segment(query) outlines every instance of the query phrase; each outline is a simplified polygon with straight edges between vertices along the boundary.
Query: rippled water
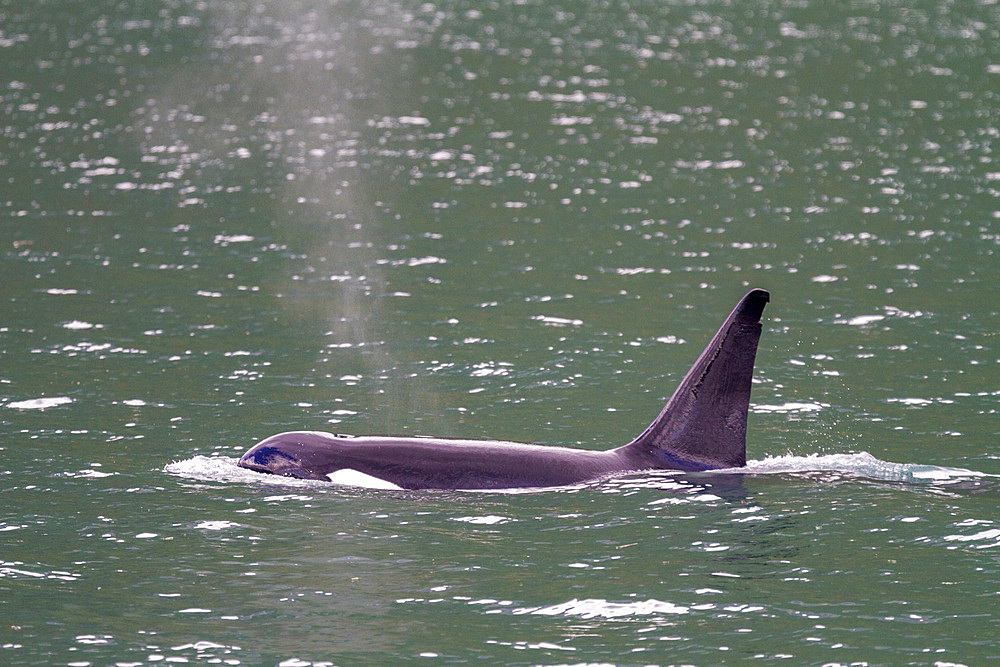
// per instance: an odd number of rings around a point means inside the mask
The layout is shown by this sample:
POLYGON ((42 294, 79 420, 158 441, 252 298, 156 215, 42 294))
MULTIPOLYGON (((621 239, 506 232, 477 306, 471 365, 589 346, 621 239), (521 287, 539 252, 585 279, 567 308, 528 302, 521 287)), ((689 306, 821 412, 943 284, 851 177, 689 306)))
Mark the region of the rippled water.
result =
POLYGON ((344 664, 425 659, 435 662, 666 664, 731 662, 985 664, 1000 657, 998 326, 1000 11, 995 3, 461 3, 306 2, 36 3, 0 3, 0 664, 344 664), (700 475, 643 473, 576 487, 521 493, 414 493, 278 480, 235 468, 234 458, 263 436, 290 429, 480 437, 602 448, 624 444, 646 427, 733 304, 752 285, 770 290, 751 406, 748 470, 700 475))

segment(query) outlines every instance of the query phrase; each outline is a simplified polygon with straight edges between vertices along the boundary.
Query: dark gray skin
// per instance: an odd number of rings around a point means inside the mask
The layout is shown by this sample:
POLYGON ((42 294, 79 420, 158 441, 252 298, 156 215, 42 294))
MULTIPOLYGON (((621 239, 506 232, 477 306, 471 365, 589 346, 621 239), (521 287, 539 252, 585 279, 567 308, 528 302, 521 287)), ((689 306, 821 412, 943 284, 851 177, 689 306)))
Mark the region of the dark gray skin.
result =
POLYGON ((759 319, 770 296, 766 290, 753 289, 740 301, 679 385, 655 421, 633 442, 613 450, 597 451, 510 442, 391 436, 351 436, 312 431, 285 432, 265 439, 245 453, 237 465, 253 470, 290 477, 328 481, 328 474, 344 469, 355 470, 407 489, 491 489, 564 486, 627 472, 654 469, 693 471, 742 467, 746 464, 746 426, 755 356, 762 327, 759 319))

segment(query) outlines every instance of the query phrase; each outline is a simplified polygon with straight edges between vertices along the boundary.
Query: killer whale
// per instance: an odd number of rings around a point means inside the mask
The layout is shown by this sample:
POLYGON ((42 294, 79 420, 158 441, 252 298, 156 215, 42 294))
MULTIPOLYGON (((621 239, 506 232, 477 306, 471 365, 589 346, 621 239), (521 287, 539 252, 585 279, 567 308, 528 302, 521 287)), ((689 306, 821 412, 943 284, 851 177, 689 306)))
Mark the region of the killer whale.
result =
POLYGON ((631 471, 658 469, 696 471, 746 466, 746 429, 754 363, 762 328, 761 315, 770 297, 766 290, 753 289, 742 298, 695 362, 653 423, 629 444, 611 450, 599 451, 501 441, 402 436, 353 436, 314 431, 292 431, 271 436, 250 448, 237 462, 242 468, 289 477, 329 481, 346 471, 383 481, 386 488, 466 490, 564 486, 631 471))

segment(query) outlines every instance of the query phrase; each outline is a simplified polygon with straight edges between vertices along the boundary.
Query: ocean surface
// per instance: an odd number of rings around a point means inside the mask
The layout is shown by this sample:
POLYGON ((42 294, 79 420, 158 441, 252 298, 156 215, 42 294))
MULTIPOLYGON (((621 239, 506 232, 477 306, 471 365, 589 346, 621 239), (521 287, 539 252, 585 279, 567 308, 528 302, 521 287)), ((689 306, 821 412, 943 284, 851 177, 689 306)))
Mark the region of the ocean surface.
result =
POLYGON ((1000 7, 995 1, 359 2, 209 0, 131 3, 0 0, 0 665, 135 666, 162 663, 307 666, 394 663, 548 665, 746 664, 985 665, 1000 659, 1000 7), (770 290, 751 401, 747 468, 699 474, 642 472, 572 487, 512 492, 392 491, 277 478, 236 468, 238 456, 257 441, 285 429, 487 438, 601 449, 626 444, 649 424, 737 300, 752 286, 770 290))

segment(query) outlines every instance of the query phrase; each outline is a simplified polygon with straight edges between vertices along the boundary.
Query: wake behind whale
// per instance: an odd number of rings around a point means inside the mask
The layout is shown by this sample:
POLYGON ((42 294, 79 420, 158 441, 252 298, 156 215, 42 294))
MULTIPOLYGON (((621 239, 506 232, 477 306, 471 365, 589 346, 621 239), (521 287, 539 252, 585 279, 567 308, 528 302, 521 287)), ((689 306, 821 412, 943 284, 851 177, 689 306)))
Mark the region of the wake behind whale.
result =
MULTIPOLYGON (((613 490, 616 486, 630 490, 641 488, 670 490, 696 487, 731 477, 733 483, 752 488, 754 479, 780 478, 785 480, 822 478, 827 481, 833 476, 841 483, 893 485, 903 490, 926 491, 945 494, 967 492, 1000 491, 1000 476, 969 469, 916 463, 903 463, 881 460, 866 451, 839 454, 788 455, 749 460, 745 467, 714 470, 700 473, 660 470, 634 471, 584 484, 556 487, 496 489, 492 492, 507 493, 539 492, 586 488, 613 490)), ((281 490, 295 489, 313 491, 338 488, 385 489, 384 482, 371 483, 363 477, 351 478, 345 476, 339 481, 300 479, 260 473, 239 466, 236 457, 196 455, 190 458, 165 465, 164 472, 186 479, 201 482, 247 484, 281 490)))

